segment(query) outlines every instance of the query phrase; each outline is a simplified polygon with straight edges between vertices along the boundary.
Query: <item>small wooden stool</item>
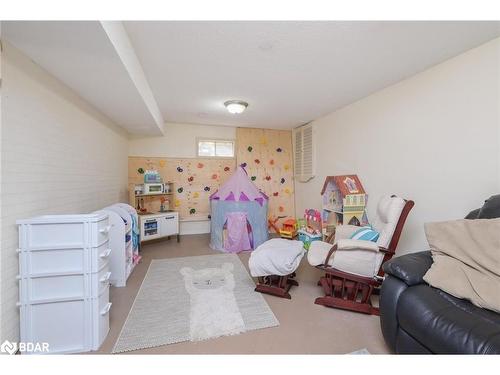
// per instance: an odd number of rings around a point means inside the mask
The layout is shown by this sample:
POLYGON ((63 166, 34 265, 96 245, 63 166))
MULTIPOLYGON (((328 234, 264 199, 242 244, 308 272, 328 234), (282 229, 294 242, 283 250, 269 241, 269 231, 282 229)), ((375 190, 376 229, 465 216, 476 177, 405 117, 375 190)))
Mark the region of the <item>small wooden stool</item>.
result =
POLYGON ((296 275, 294 271, 293 273, 285 276, 274 275, 258 277, 258 283, 255 289, 256 292, 258 292, 276 296, 283 298, 291 299, 291 295, 289 293, 290 288, 293 286, 299 286, 298 282, 294 279, 296 275))

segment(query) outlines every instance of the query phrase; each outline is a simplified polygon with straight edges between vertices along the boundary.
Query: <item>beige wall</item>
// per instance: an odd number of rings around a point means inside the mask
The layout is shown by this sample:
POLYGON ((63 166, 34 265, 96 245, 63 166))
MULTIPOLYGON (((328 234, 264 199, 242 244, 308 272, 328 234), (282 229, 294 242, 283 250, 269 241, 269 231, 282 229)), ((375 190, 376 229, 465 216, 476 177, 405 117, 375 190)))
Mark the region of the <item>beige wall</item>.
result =
POLYGON ((480 206, 485 198, 500 191, 499 78, 500 60, 498 55, 500 38, 452 59, 313 122, 317 144, 316 155, 317 165, 315 178, 307 183, 296 182, 296 201, 297 213, 303 212, 304 207, 320 207, 320 190, 326 175, 357 173, 370 196, 368 208, 369 217, 374 214, 375 205, 381 195, 394 193, 415 200, 416 204, 407 224, 399 248, 399 253, 424 250, 427 246, 423 229, 423 222, 460 218, 473 209, 480 206))
POLYGON ((129 156, 167 157, 178 158, 183 158, 196 157, 196 137, 220 139, 236 139, 236 128, 225 126, 201 125, 170 123, 166 123, 164 127, 165 136, 159 137, 153 137, 131 138, 129 142, 129 156))
POLYGON ((16 280, 18 265, 16 250, 18 244, 16 220, 42 214, 73 213, 85 213, 119 201, 127 201, 127 162, 128 140, 126 134, 109 120, 93 109, 71 91, 14 48, 4 42, 2 69, 2 96, 1 181, 2 191, 1 214, 2 218, 0 259, 1 263, 1 302, 0 343, 5 339, 17 340, 19 333, 18 311, 16 305, 18 298, 18 284, 16 280))

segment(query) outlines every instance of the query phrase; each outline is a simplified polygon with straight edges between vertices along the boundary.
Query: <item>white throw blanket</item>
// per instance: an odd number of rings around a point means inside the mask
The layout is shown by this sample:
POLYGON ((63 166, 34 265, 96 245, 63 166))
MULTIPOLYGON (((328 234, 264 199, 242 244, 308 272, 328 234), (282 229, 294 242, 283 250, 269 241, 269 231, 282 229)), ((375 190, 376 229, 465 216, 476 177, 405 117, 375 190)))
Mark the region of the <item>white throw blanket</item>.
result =
POLYGON ((303 243, 299 241, 276 238, 267 241, 262 244, 256 249, 252 253, 249 260, 249 267, 251 275, 255 277, 274 275, 284 276, 292 273, 297 269, 304 254, 303 243))

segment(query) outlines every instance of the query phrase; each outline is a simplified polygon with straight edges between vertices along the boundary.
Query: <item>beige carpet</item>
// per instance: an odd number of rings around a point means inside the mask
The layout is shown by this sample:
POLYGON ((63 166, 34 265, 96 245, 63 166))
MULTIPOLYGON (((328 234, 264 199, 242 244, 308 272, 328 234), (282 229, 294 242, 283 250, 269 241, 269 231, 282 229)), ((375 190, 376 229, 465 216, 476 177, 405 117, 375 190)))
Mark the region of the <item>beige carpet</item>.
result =
MULTIPOLYGON (((291 289, 292 300, 288 300, 266 295, 265 299, 280 322, 280 326, 245 333, 240 335, 224 337, 198 342, 185 342, 146 349, 129 352, 126 354, 345 354, 365 348, 372 354, 390 353, 383 339, 378 317, 323 307, 313 304, 315 297, 322 293, 316 283, 320 275, 319 271, 309 266, 304 258, 296 276, 301 286, 291 289)), ((125 288, 111 288, 111 301, 113 305, 111 312, 110 333, 98 353, 110 353, 124 324, 151 260, 178 257, 214 254, 208 245, 209 235, 182 236, 179 245, 174 239, 147 244, 142 247, 143 262, 134 270, 125 288)), ((249 253, 239 254, 243 264, 247 266, 249 253)))

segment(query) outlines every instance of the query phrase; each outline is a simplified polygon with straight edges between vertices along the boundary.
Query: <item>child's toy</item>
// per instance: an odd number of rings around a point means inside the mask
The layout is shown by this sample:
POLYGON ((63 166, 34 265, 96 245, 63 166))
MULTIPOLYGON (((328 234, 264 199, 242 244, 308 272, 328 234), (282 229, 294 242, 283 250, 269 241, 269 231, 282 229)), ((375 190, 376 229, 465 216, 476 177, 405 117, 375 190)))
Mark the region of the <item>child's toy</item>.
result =
POLYGON ((268 230, 274 229, 275 233, 279 233, 280 230, 277 225, 279 220, 284 218, 287 216, 269 216, 268 221, 268 230))
POLYGON ((294 218, 286 220, 282 225, 282 227, 279 231, 281 237, 284 238, 289 239, 293 239, 297 234, 297 222, 294 218))
POLYGON ((241 251, 254 249, 268 239, 268 229, 266 219, 268 215, 268 197, 253 184, 243 167, 238 167, 233 175, 215 192, 210 196, 211 210, 211 236, 210 247, 215 250, 236 253, 241 251))
POLYGON ((298 231, 299 240, 303 242, 305 250, 308 250, 312 241, 322 240, 322 221, 321 214, 318 210, 312 209, 306 209, 304 214, 305 226, 298 231))
MULTIPOLYGON (((322 207, 322 218, 325 228, 332 230, 334 226, 341 224, 355 225, 359 226, 367 223, 365 209, 368 197, 357 175, 341 175, 339 176, 327 176, 325 180, 321 194, 323 198, 322 207)), ((329 235, 328 230, 324 235, 329 235)))

